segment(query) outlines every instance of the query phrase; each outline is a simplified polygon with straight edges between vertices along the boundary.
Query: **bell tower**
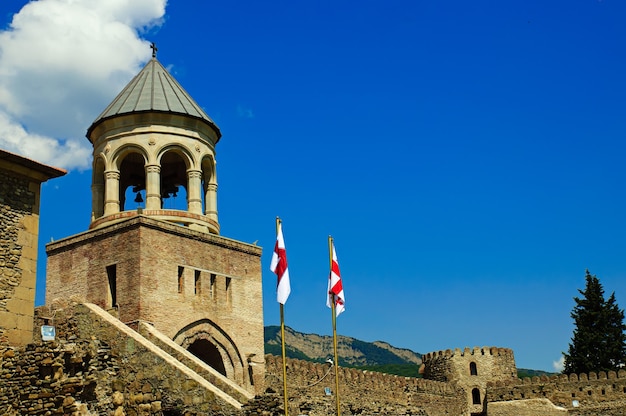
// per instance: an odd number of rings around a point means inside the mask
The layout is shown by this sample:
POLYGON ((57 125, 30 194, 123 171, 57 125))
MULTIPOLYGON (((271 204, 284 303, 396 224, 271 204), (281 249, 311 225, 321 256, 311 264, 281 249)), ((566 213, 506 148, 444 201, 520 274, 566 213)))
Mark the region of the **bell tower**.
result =
POLYGON ((98 228, 137 214, 137 209, 145 216, 183 225, 195 230, 219 234, 219 226, 217 214, 217 189, 215 147, 221 136, 219 128, 166 70, 156 58, 156 49, 153 44, 153 57, 148 63, 97 118, 87 131, 87 137, 93 145, 92 215, 90 229, 98 228), (175 206, 167 207, 175 199, 181 199, 181 194, 185 198, 175 206), (127 196, 135 197, 131 201, 127 196))
POLYGON ((217 213, 217 186, 215 148, 221 136, 219 128, 159 62, 153 45, 153 57, 96 119, 88 129, 86 136, 93 145, 93 161, 91 222, 88 231, 47 244, 46 304, 53 308, 69 299, 93 303, 106 310, 131 327, 142 321, 151 323, 156 329, 215 369, 219 373, 253 393, 262 392, 264 377, 264 364, 256 360, 252 368, 252 357, 263 357, 264 353, 260 247, 221 236, 217 213))

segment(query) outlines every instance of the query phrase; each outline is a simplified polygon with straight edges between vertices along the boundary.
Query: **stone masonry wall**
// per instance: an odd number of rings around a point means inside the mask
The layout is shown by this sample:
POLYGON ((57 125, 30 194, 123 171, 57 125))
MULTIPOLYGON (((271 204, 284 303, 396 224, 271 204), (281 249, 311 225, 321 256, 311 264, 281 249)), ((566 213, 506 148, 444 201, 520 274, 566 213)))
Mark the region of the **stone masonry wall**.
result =
MULTIPOLYGON (((226 403, 150 350, 93 313, 84 305, 57 305, 54 310, 44 307, 38 308, 35 314, 34 342, 26 347, 0 346, 0 414, 9 416, 26 415, 136 415, 154 416, 158 415, 275 416, 282 414, 282 363, 280 357, 265 356, 267 390, 240 410, 226 403), (43 324, 53 324, 57 331, 56 341, 42 342, 38 328, 43 324)), ((342 415, 419 415, 424 416, 469 415, 466 393, 458 384, 402 377, 340 367, 339 377, 342 415)), ((507 414, 501 407, 499 415, 514 415, 522 409, 531 410, 528 399, 546 399, 569 410, 569 414, 581 416, 614 416, 626 414, 626 371, 584 375, 492 382, 487 384, 487 415, 490 404, 514 401, 521 403, 507 414), (578 400, 578 407, 573 406, 572 400, 578 400)), ((334 366, 289 359, 287 363, 288 392, 290 412, 295 415, 319 416, 333 414, 335 406, 335 391, 334 366), (331 396, 325 393, 326 386, 331 389, 331 396)))
POLYGON ((474 347, 473 349, 467 348, 441 351, 425 354, 422 358, 424 366, 423 371, 424 378, 453 383, 464 389, 470 413, 475 414, 483 413, 486 409, 486 387, 488 382, 512 380, 517 379, 517 373, 513 351, 507 348, 491 347, 474 347))
POLYGON ((35 184, 26 178, 12 174, 0 169, 0 344, 22 345, 29 342, 32 334, 32 319, 33 315, 37 251, 38 216, 33 213, 36 209, 37 196, 39 184, 35 184))
POLYGON ((216 347, 225 368, 225 375, 256 395, 263 391, 263 366, 249 367, 247 359, 253 356, 262 357, 264 353, 261 264, 261 247, 198 231, 138 215, 123 221, 53 242, 48 244, 47 303, 70 298, 95 304, 106 310, 116 309, 117 318, 127 323, 139 320, 153 323, 155 328, 186 349, 196 341, 207 341, 216 347))
POLYGON ((211 415, 230 416, 239 415, 240 411, 231 405, 227 404, 170 364, 92 313, 83 305, 69 305, 52 311, 42 307, 37 310, 37 328, 44 323, 54 324, 57 332, 56 341, 41 342, 35 330, 35 342, 25 347, 15 348, 0 346, 0 415, 127 415, 211 415))
POLYGON ((618 372, 604 372, 575 375, 561 375, 549 377, 545 376, 514 380, 506 382, 499 382, 489 383, 487 387, 487 403, 538 398, 546 398, 556 405, 568 409, 570 415, 590 416, 595 415, 613 416, 626 414, 626 369, 618 372))
MULTIPOLYGON (((450 384, 435 381, 397 376, 348 368, 339 368, 340 399, 342 414, 351 415, 361 414, 366 415, 427 415, 431 416, 468 414, 463 390, 450 384)), ((334 366, 292 359, 287 359, 288 397, 291 414, 317 416, 334 414, 336 405, 335 396, 324 394, 327 386, 334 395, 335 386, 334 366)), ((283 405, 282 357, 266 355, 266 388, 278 394, 272 399, 270 395, 261 400, 275 405, 275 415, 282 414, 283 405)))

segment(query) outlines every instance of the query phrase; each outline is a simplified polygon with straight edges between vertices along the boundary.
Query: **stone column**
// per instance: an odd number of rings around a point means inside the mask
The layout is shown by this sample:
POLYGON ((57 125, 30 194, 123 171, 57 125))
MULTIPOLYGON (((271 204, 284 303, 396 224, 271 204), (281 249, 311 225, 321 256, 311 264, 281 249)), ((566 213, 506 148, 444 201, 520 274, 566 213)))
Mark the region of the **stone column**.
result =
POLYGON ((187 171, 187 194, 188 212, 202 215, 201 185, 202 171, 191 169, 187 171))
POLYGON ((105 196, 104 215, 106 216, 118 213, 120 212, 119 187, 120 173, 116 170, 110 170, 104 172, 105 178, 105 196))
POLYGON ((218 222, 217 211, 217 183, 209 183, 207 186, 207 190, 205 196, 205 215, 211 220, 218 222))
POLYGON ((161 169, 160 165, 146 165, 146 210, 157 210, 161 209, 160 173, 161 169))

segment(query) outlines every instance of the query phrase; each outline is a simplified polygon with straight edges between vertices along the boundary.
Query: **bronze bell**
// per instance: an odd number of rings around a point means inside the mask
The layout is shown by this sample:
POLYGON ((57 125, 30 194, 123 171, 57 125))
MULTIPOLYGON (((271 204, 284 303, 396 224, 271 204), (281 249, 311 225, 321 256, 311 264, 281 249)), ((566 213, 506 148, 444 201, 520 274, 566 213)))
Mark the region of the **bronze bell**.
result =
POLYGON ((137 192, 136 196, 134 200, 134 202, 139 203, 145 202, 144 201, 140 192, 137 192))

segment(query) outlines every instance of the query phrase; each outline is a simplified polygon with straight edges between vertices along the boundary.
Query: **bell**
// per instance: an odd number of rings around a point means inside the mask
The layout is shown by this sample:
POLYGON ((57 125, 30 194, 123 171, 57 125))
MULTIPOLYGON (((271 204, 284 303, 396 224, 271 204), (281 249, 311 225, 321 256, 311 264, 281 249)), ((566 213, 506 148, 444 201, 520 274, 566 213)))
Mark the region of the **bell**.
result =
POLYGON ((134 200, 134 202, 139 203, 145 202, 144 201, 142 197, 141 193, 137 192, 136 196, 134 200))

